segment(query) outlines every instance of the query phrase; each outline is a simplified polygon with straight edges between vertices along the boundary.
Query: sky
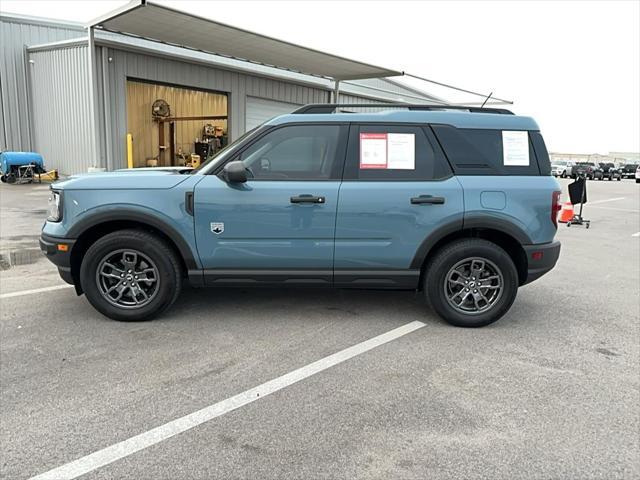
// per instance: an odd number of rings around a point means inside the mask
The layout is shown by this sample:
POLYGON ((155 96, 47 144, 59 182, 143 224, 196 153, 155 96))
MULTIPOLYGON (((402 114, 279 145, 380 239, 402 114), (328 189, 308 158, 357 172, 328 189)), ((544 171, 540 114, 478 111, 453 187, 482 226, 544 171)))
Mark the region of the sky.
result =
MULTIPOLYGON (((514 101, 513 112, 536 118, 550 151, 577 153, 606 153, 612 151, 640 151, 640 1, 424 1, 229 1, 154 0, 158 3, 253 31, 346 57, 405 72, 514 101)), ((71 1, 0 0, 0 11, 85 22, 128 2, 115 0, 71 1)), ((478 101, 475 97, 463 95, 404 77, 400 80, 453 102, 478 101)))

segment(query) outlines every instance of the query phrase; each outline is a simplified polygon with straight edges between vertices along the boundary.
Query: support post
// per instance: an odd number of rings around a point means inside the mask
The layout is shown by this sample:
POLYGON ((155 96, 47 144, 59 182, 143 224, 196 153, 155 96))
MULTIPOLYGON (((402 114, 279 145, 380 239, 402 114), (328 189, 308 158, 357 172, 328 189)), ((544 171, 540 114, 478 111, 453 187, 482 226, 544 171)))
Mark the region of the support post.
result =
POLYGON ((175 121, 171 121, 169 124, 169 165, 174 167, 175 161, 175 121))
POLYGON ((161 119, 158 123, 159 147, 158 166, 164 166, 164 153, 166 148, 165 144, 164 121, 161 119))
POLYGON ((102 91, 102 108, 104 131, 104 166, 108 169, 120 167, 120 159, 116 160, 113 155, 113 139, 111 124, 111 103, 109 85, 109 53, 107 47, 101 47, 102 59, 101 69, 102 91))
POLYGON ((127 168, 132 169, 133 167, 133 137, 131 133, 127 133, 127 168))
POLYGON ((99 152, 99 134, 98 105, 97 70, 94 31, 94 27, 88 27, 88 69, 90 101, 89 101, 92 148, 93 163, 92 167, 104 168, 106 167, 101 160, 99 152))
POLYGON ((340 89, 339 88, 340 84, 340 80, 334 80, 334 86, 333 99, 333 103, 339 103, 339 93, 340 89))

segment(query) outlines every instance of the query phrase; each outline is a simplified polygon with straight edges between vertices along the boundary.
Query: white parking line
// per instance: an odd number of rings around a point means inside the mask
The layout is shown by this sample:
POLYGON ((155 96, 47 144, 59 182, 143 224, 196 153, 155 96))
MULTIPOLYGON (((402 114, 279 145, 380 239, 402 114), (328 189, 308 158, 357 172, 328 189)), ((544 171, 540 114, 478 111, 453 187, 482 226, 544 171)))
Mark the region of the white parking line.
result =
POLYGON ((63 289, 70 288, 74 285, 64 284, 63 285, 59 285, 39 288, 35 289, 0 294, 0 299, 10 298, 15 297, 26 295, 41 293, 63 289))
POLYGON ((622 200, 623 200, 627 197, 616 197, 618 198, 614 198, 601 200, 590 202, 587 203, 593 205, 604 203, 622 200))
POLYGON ((179 434, 287 387, 336 365, 403 336, 425 326, 421 321, 414 321, 314 362, 234 396, 115 444, 34 477, 30 480, 57 479, 55 480, 73 479, 179 434))
POLYGON ((640 212, 640 210, 634 209, 630 209, 613 207, 595 206, 591 206, 591 204, 587 203, 586 205, 585 203, 585 208, 592 208, 605 210, 616 211, 631 212, 636 213, 640 212))
POLYGON ((640 232, 637 232, 637 233, 630 235, 633 237, 640 237, 640 232))

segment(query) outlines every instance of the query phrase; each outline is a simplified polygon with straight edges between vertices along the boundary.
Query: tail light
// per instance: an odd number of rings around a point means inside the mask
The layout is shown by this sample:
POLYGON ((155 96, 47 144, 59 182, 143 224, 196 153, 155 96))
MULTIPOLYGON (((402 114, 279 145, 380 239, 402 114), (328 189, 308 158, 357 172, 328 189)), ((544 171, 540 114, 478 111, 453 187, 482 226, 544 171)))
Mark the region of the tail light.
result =
POLYGON ((555 227, 557 228, 557 221, 558 215, 562 207, 561 200, 561 191, 555 191, 552 193, 551 210, 551 219, 555 227))

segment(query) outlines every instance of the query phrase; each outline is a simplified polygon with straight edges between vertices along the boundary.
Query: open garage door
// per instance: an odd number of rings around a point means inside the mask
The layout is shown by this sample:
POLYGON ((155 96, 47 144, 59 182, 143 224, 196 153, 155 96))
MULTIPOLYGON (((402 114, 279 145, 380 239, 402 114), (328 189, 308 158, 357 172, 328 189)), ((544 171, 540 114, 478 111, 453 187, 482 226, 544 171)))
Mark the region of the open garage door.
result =
POLYGON ((281 102, 254 97, 247 96, 246 101, 246 132, 260 125, 266 121, 276 116, 290 113, 297 109, 300 105, 291 103, 281 102))
POLYGON ((157 83, 133 79, 127 79, 127 132, 133 136, 132 161, 134 167, 196 165, 198 161, 202 162, 228 144, 227 126, 228 122, 227 95, 224 93, 157 83))

